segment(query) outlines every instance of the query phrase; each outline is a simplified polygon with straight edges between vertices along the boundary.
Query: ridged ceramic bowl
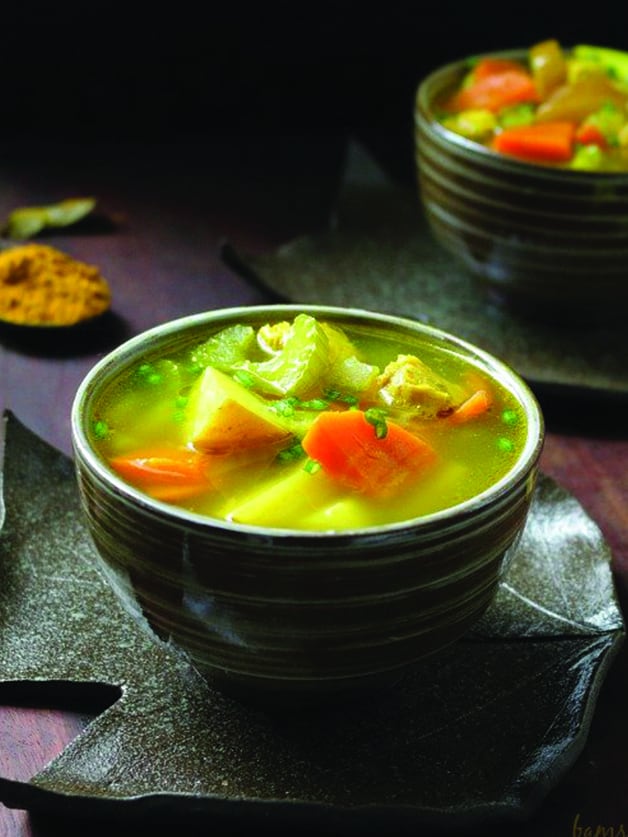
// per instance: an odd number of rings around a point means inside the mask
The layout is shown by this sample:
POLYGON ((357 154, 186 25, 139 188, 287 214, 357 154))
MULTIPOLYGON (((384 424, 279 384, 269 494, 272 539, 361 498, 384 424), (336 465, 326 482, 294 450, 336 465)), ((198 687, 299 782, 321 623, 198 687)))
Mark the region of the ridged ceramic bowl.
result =
POLYGON ((395 681, 407 667, 458 639, 470 629, 489 605, 526 520, 543 440, 543 421, 536 400, 519 376, 497 359, 455 337, 419 323, 358 310, 316 306, 301 307, 281 305, 212 311, 161 325, 126 342, 94 366, 78 389, 72 409, 72 431, 78 482, 87 521, 105 573, 129 609, 187 652, 198 670, 223 689, 255 699, 314 702, 333 696, 360 694, 395 681), (376 326, 409 337, 419 334, 470 359, 514 393, 525 413, 528 427, 522 447, 508 474, 482 494, 447 510, 395 524, 332 533, 276 529, 234 524, 192 513, 152 499, 124 482, 102 460, 91 437, 90 416, 104 389, 125 370, 142 359, 200 341, 225 326, 244 321, 258 325, 271 319, 291 318, 301 310, 339 324, 376 326))
MULTIPOLYGON (((468 58, 436 69, 418 84, 415 102, 415 147, 420 196, 425 213, 435 238, 484 285, 490 296, 525 313, 559 322, 594 319, 599 322, 625 317, 628 310, 628 174, 580 171, 535 164, 496 153, 443 127, 437 120, 436 104, 444 92, 454 88, 468 70, 468 58)), ((525 50, 498 52, 496 56, 525 60, 525 50)))

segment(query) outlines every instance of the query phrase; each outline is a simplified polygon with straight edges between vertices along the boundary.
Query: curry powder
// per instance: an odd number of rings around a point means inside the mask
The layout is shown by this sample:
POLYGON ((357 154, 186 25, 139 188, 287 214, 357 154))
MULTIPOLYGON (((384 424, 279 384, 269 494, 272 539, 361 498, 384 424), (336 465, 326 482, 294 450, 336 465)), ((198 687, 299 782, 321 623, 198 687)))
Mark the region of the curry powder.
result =
POLYGON ((31 325, 69 326, 94 317, 106 311, 110 305, 111 297, 109 286, 97 267, 76 260, 56 248, 35 243, 12 247, 0 252, 0 319, 14 324, 31 325))

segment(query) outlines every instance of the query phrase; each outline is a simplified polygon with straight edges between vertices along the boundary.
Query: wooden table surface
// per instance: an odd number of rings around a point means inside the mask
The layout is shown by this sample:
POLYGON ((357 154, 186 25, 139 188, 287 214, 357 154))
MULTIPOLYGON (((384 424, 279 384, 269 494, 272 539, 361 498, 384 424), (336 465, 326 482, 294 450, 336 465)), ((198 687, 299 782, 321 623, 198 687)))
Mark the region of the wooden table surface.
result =
MULTIPOLYGON (((0 410, 10 409, 30 429, 65 453, 70 453, 69 410, 76 387, 91 365, 116 342, 162 321, 206 309, 266 302, 268 297, 226 268, 219 255, 222 242, 229 241, 250 252, 263 252, 326 223, 343 154, 339 143, 325 138, 304 142, 274 137, 272 142, 179 144, 68 148, 7 147, 0 159, 0 217, 17 206, 45 203, 76 195, 93 195, 98 199, 97 222, 49 236, 46 241, 101 269, 112 287, 115 328, 92 339, 44 345, 0 335, 0 410)), ((612 551, 618 591, 625 613, 628 600, 628 438, 625 403, 595 405, 546 397, 542 401, 547 423, 547 437, 541 469, 571 492, 600 527, 612 551)), ((628 834, 628 658, 622 649, 604 682, 584 752, 530 820, 508 826, 508 833, 520 837, 564 837, 594 833, 600 827, 628 834)), ((79 707, 14 705, 0 689, 0 776, 26 782, 84 728, 90 717, 79 707)), ((44 837, 76 833, 126 833, 124 824, 61 822, 0 806, 1 837, 44 837)), ((485 828, 483 834, 504 833, 485 828)))

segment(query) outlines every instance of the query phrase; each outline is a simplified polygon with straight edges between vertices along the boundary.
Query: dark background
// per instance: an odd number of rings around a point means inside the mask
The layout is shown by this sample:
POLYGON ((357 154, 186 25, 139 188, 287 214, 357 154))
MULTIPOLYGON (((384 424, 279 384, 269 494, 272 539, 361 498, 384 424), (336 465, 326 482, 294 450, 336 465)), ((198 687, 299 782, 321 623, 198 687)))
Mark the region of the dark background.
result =
POLYGON ((253 146, 256 141, 291 136, 333 138, 350 135, 359 139, 399 177, 412 177, 412 112, 415 89, 420 78, 436 65, 478 52, 527 46, 552 36, 564 43, 587 42, 628 49, 627 13, 620 2, 570 5, 564 2, 468 2, 360 3, 175 3, 144 7, 129 0, 126 4, 94 2, 75 7, 66 4, 28 5, 5 4, 0 17, 1 130, 4 140, 84 143, 131 140, 149 144, 195 139, 248 139, 253 146))

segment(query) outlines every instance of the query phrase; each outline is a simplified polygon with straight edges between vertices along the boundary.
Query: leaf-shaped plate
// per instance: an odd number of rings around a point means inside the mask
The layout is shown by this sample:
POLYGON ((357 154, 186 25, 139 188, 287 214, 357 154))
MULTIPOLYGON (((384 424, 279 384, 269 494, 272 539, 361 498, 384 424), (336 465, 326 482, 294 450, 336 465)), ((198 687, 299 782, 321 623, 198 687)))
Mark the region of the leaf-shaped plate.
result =
POLYGON ((415 669, 375 700, 291 714, 262 711, 228 698, 202 680, 179 652, 153 635, 147 625, 126 614, 98 569, 98 562, 82 519, 72 462, 6 413, 3 476, 5 511, 0 540, 0 691, 21 685, 30 695, 77 684, 99 684, 120 697, 30 783, 0 779, 0 800, 13 807, 126 817, 198 815, 231 824, 262 818, 265 824, 333 827, 365 833, 379 827, 416 830, 420 823, 460 824, 528 814, 578 755, 586 739, 599 687, 625 633, 610 570, 608 549, 599 530, 571 495, 542 475, 522 541, 496 601, 472 635, 415 669))

